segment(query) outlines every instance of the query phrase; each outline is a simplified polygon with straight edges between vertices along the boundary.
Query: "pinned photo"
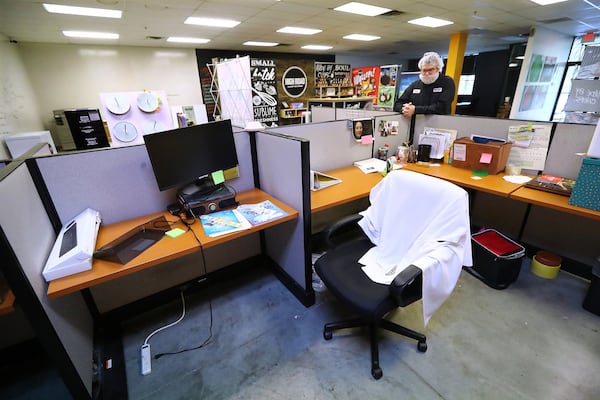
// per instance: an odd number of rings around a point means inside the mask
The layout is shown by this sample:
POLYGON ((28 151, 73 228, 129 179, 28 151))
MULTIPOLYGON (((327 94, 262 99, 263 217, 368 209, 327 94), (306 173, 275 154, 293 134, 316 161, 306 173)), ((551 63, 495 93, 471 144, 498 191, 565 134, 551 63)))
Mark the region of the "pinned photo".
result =
POLYGON ((373 134, 373 122, 371 118, 367 118, 363 119, 359 119, 353 120, 353 128, 352 130, 354 139, 358 142, 363 142, 365 138, 369 136, 372 138, 373 134))

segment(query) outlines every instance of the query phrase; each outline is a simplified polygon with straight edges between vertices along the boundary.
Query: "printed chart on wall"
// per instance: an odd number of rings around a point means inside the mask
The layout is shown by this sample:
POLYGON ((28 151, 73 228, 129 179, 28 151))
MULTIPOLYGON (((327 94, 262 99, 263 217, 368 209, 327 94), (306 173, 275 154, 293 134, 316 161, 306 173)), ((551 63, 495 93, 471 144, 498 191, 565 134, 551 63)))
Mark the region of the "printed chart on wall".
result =
POLYGON ((278 123, 277 105, 278 103, 277 96, 277 88, 275 67, 275 61, 271 59, 250 59, 250 68, 252 91, 252 99, 254 120, 267 123, 278 123))
POLYGON ((507 163, 507 165, 512 165, 519 166, 524 169, 539 170, 543 170, 545 166, 545 162, 549 146, 550 139, 551 127, 542 125, 527 125, 509 126, 508 141, 513 143, 507 163))
POLYGON ((523 93, 519 108, 519 111, 527 111, 531 110, 542 109, 544 105, 550 84, 557 68, 557 57, 540 55, 541 54, 533 54, 531 60, 523 93))

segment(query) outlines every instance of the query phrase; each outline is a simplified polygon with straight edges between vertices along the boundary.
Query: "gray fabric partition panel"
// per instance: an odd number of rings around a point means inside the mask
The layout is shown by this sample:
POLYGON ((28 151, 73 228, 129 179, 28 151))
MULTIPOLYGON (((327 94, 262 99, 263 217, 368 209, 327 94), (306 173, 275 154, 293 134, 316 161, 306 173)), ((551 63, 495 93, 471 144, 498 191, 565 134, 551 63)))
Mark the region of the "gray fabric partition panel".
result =
POLYGON ((308 184, 304 182, 308 177, 307 166, 303 166, 303 149, 308 147, 306 141, 294 138, 261 132, 256 135, 257 149, 257 158, 261 189, 299 211, 299 219, 273 227, 265 231, 266 250, 268 255, 301 287, 306 290, 310 288, 310 281, 307 276, 307 270, 310 264, 309 248, 310 216, 310 205, 308 184))
POLYGON ((415 128, 415 144, 419 135, 422 133, 425 127, 430 127, 444 129, 454 129, 458 131, 457 138, 465 137, 469 137, 474 134, 503 139, 508 138, 508 131, 510 126, 533 124, 547 126, 551 127, 553 124, 549 122, 541 122, 521 120, 514 120, 484 117, 465 116, 455 115, 420 115, 416 117, 415 128))
POLYGON ((352 134, 352 125, 350 120, 341 120, 319 123, 315 123, 303 125, 292 125, 269 129, 269 132, 278 133, 308 140, 310 143, 310 169, 323 172, 351 165, 355 161, 371 158, 373 146, 370 144, 366 145, 356 142, 352 134))
MULTIPOLYGON (((165 210, 167 205, 177 201, 176 189, 171 189, 161 192, 158 188, 147 152, 144 145, 132 146, 62 154, 37 159, 37 163, 52 200, 62 223, 69 220, 88 207, 99 211, 104 225, 165 210)), ((248 136, 245 132, 235 133, 240 178, 233 179, 227 182, 238 191, 246 190, 254 187, 248 136)))
POLYGON ((583 158, 582 154, 587 152, 589 146, 595 129, 595 125, 584 125, 578 124, 558 123, 553 136, 544 170, 545 173, 564 177, 570 179, 576 179, 580 170, 583 158))
POLYGON ((377 117, 391 114, 390 111, 383 111, 363 109, 339 108, 335 108, 335 119, 338 120, 354 119, 365 118, 373 118, 377 117))
POLYGON ((321 122, 332 121, 336 119, 336 114, 335 109, 331 107, 313 106, 310 111, 311 111, 312 122, 315 123, 321 122))
POLYGON ((47 297, 47 284, 43 278, 42 271, 56 238, 56 234, 45 210, 25 163, 21 163, 0 181, 0 223, 2 231, 15 258, 14 263, 10 262, 6 253, 5 268, 12 268, 9 272, 5 272, 17 299, 39 339, 73 395, 77 398, 92 397, 93 320, 81 295, 76 294, 51 300, 47 297), (14 279, 20 275, 20 279, 14 279))
POLYGON ((373 156, 376 157, 379 147, 386 146, 384 145, 389 144, 388 157, 397 154, 397 147, 408 141, 409 137, 410 119, 402 116, 401 114, 395 113, 386 115, 378 116, 374 118, 374 137, 373 156), (389 134, 386 136, 382 136, 382 128, 383 124, 387 124, 389 122, 397 122, 397 133, 389 134))

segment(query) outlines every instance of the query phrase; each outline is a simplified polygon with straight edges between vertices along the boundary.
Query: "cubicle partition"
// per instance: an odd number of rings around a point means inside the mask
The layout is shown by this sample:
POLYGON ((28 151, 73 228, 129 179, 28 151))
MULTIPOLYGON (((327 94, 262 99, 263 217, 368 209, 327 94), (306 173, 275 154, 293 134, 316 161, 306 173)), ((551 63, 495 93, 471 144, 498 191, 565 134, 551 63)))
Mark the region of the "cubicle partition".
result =
POLYGON ((303 304, 308 305, 314 304, 314 293, 311 282, 310 228, 311 224, 310 193, 308 182, 309 176, 309 142, 304 139, 267 131, 256 133, 258 175, 260 179, 260 188, 268 193, 299 211, 299 218, 294 221, 276 226, 264 232, 266 252, 269 257, 274 260, 281 270, 281 279, 303 304))
POLYGON ((270 132, 292 136, 310 141, 310 169, 320 171, 325 171, 338 168, 352 164, 352 162, 365 159, 372 157, 373 144, 363 144, 356 142, 352 134, 352 123, 348 120, 339 120, 326 122, 296 125, 290 125, 269 129, 270 132))
POLYGON ((42 271, 49 253, 56 239, 57 234, 35 185, 26 163, 21 160, 12 163, 1 171, 0 179, 0 249, 3 256, 3 264, 2 268, 7 280, 36 335, 54 365, 58 370, 73 398, 92 398, 92 364, 94 323, 82 296, 78 294, 50 301, 46 295, 47 285, 42 276, 42 271))
POLYGON ((555 130, 549 150, 544 172, 550 174, 564 177, 570 179, 576 179, 580 169, 584 155, 587 151, 593 136, 595 129, 595 125, 587 125, 563 123, 558 123, 555 130))

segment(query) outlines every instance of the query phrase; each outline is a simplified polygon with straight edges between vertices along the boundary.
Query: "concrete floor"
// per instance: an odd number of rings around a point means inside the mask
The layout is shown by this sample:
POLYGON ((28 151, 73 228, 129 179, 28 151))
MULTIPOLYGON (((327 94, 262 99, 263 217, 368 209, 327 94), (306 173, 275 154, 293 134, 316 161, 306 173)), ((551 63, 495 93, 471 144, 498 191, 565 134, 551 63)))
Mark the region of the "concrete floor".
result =
POLYGON ((434 316, 427 327, 423 328, 420 302, 395 312, 392 319, 427 334, 428 352, 417 352, 416 342, 385 332, 380 343, 380 356, 383 378, 377 382, 371 377, 369 344, 364 331, 341 331, 328 342, 322 338, 323 323, 347 317, 347 312, 328 292, 318 293, 316 305, 306 309, 271 275, 258 270, 225 285, 186 295, 186 316, 181 322, 152 336, 150 340, 152 354, 199 346, 209 335, 210 318, 209 303, 211 298, 213 317, 212 339, 206 347, 153 360, 151 375, 140 375, 140 347, 151 332, 178 319, 181 314, 181 301, 176 301, 160 309, 148 312, 124 323, 124 343, 129 397, 135 399, 389 399, 536 399, 600 399, 600 317, 581 308, 589 282, 562 271, 555 280, 546 280, 533 275, 529 269, 529 259, 524 258, 519 280, 503 291, 491 289, 463 270, 458 285, 450 298, 434 316))

